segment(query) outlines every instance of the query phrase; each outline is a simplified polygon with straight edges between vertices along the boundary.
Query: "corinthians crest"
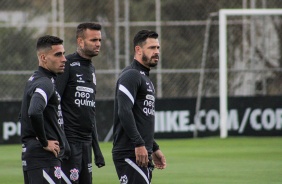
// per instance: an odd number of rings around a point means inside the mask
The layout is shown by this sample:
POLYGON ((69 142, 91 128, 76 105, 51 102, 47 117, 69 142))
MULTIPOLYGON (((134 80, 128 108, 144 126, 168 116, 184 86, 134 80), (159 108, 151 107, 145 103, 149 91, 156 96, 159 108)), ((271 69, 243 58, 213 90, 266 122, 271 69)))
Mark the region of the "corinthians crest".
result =
POLYGON ((79 173, 78 169, 74 168, 75 169, 70 170, 71 175, 70 173, 70 178, 73 182, 74 181, 78 180, 79 176, 79 174, 77 173, 79 173))
POLYGON ((122 176, 121 176, 120 180, 120 184, 127 184, 128 183, 128 179, 126 175, 122 176))
POLYGON ((55 168, 54 174, 56 178, 60 179, 61 177, 61 167, 56 167, 55 165, 54 169, 55 168))

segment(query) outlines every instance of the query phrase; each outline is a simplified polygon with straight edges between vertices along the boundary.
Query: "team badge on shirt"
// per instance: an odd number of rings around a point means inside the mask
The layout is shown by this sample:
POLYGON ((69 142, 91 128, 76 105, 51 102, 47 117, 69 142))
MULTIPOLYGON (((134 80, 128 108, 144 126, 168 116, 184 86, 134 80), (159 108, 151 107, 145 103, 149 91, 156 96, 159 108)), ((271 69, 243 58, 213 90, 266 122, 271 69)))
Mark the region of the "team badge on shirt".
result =
POLYGON ((79 174, 77 173, 79 173, 78 169, 75 168, 69 171, 71 172, 70 177, 70 178, 73 182, 74 181, 78 180, 79 176, 79 174))
POLYGON ((74 66, 80 66, 80 62, 73 62, 69 65, 73 67, 74 66))
POLYGON ((76 74, 78 84, 79 83, 85 83, 85 82, 82 77, 83 77, 83 74, 76 74))
POLYGON ((120 184, 127 184, 128 183, 128 179, 126 175, 122 176, 121 176, 120 180, 120 184))
POLYGON ((53 167, 55 168, 54 174, 56 178, 60 179, 61 177, 61 167, 57 166, 53 167))
POLYGON ((140 71, 140 74, 145 75, 145 72, 144 71, 140 71))

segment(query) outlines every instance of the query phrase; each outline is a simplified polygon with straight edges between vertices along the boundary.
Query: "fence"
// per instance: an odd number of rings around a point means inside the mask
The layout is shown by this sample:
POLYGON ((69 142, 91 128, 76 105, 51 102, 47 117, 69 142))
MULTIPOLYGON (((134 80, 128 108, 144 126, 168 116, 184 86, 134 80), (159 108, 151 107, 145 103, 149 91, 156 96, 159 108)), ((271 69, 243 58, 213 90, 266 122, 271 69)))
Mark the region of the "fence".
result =
MULTIPOLYGON (((25 82, 37 67, 38 63, 35 51, 35 44, 38 37, 45 34, 56 35, 64 39, 66 54, 70 54, 76 51, 75 34, 76 27, 79 23, 89 21, 102 23, 102 34, 103 38, 101 52, 97 57, 93 58, 93 62, 96 68, 97 88, 97 99, 113 99, 116 78, 123 67, 130 63, 133 57, 132 39, 135 33, 141 29, 153 29, 159 33, 161 46, 161 62, 152 72, 151 76, 156 88, 158 98, 169 98, 196 97, 199 93, 203 96, 211 97, 219 95, 219 53, 218 18, 216 13, 220 9, 237 8, 282 8, 281 0, 235 0, 231 1, 223 0, 157 0, 153 1, 125 0, 105 0, 101 1, 95 0, 91 1, 87 0, 31 0, 27 1, 17 0, 0 0, 0 42, 1 46, 0 63, 0 101, 13 101, 21 99, 25 82), (210 15, 213 15, 208 22, 210 15)), ((281 71, 282 59, 281 55, 282 43, 282 16, 272 16, 257 18, 249 16, 232 18, 228 19, 228 50, 229 92, 229 96, 281 95, 281 71)))

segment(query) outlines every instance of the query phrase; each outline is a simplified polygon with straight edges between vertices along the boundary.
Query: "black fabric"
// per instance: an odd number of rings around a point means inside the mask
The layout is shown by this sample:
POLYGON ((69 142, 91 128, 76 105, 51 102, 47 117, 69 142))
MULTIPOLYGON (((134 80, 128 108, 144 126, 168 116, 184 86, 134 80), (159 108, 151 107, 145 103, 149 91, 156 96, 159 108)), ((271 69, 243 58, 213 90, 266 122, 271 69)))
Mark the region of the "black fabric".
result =
POLYGON ((159 146, 154 140, 153 145, 153 152, 154 152, 158 150, 159 150, 159 146))
MULTIPOLYGON (((91 143, 77 142, 75 143, 70 143, 70 147, 72 151, 72 153, 71 157, 67 160, 63 160, 62 169, 63 171, 69 179, 73 184, 78 184, 76 183, 84 184, 82 183, 88 184, 92 183, 92 156, 91 143)), ((64 183, 64 181, 61 182, 64 183)))
POLYGON ((22 154, 23 170, 26 171, 41 168, 56 166, 61 165, 61 163, 60 159, 56 158, 54 154, 52 152, 44 150, 42 147, 41 143, 36 139, 38 138, 30 138, 30 139, 26 141, 26 143, 22 145, 22 150, 23 150, 22 154))
POLYGON ((48 144, 45 132, 44 127, 42 123, 44 122, 43 112, 45 108, 46 104, 45 101, 42 96, 38 93, 34 93, 32 96, 29 107, 28 112, 29 118, 30 116, 32 126, 42 146, 44 147, 48 146, 48 144))
POLYGON ((94 154, 94 159, 95 165, 99 168, 105 166, 105 161, 102 153, 99 146, 98 138, 97 134, 98 136, 96 124, 95 122, 92 132, 92 138, 93 136, 92 142, 92 146, 94 154))
POLYGON ((24 171, 58 165, 60 163, 60 159, 67 157, 70 152, 68 143, 63 130, 63 121, 60 109, 60 97, 55 88, 54 84, 56 77, 56 75, 41 67, 39 67, 37 71, 27 81, 23 97, 19 121, 21 122, 21 140, 23 149, 22 156, 23 169, 24 171), (47 145, 47 140, 59 140, 60 152, 57 159, 53 153, 45 150, 42 148, 47 145))
POLYGON ((28 171, 24 171, 24 183, 27 184, 50 184, 50 180, 57 184, 61 184, 61 176, 60 172, 61 170, 60 166, 56 166, 54 167, 44 168, 36 169, 28 171))
POLYGON ((76 53, 66 56, 67 60, 65 67, 65 71, 63 74, 59 75, 56 81, 58 91, 62 98, 61 102, 62 106, 63 115, 65 126, 65 132, 69 142, 74 142, 78 141, 87 142, 92 142, 92 130, 97 126, 94 126, 95 122, 95 102, 96 86, 95 69, 91 62, 91 60, 83 58, 76 53))
MULTIPOLYGON (((86 150, 80 150, 81 154, 87 156, 90 149, 90 156, 92 151, 91 147, 92 145, 95 157, 95 164, 99 167, 105 166, 105 161, 99 146, 98 139, 95 114, 95 104, 96 86, 96 82, 95 69, 91 61, 82 57, 77 53, 75 53, 67 56, 66 55, 67 61, 65 64, 65 72, 57 77, 56 83, 58 91, 62 98, 61 102, 64 121, 64 129, 68 140, 71 145, 77 145, 75 144, 85 143, 89 144, 89 148, 86 150)), ((88 168, 88 164, 85 164, 80 166, 81 175, 79 176, 81 179, 88 168)), ((73 165, 73 161, 69 159, 66 163, 68 168, 68 165, 73 165)), ((72 155, 76 155, 79 150, 76 151, 72 150, 72 155)), ((89 162, 92 163, 91 156, 89 162)), ((75 159, 74 161, 79 161, 79 159, 75 159)), ((89 178, 87 174, 85 179, 89 178)), ((63 166, 66 165, 64 161, 63 166)), ((84 183, 90 183, 88 182, 81 182, 84 183)))
POLYGON ((151 183, 152 176, 152 172, 154 168, 150 165, 147 167, 138 167, 135 161, 135 158, 127 158, 123 159, 115 160, 114 161, 115 168, 120 182, 120 184, 146 184, 151 183), (142 174, 143 172, 143 176, 142 174))
POLYGON ((113 159, 120 159, 128 157, 135 157, 135 147, 142 146, 146 146, 149 155, 151 155, 153 151, 154 137, 155 103, 155 90, 153 85, 149 77, 149 69, 140 64, 138 61, 134 60, 131 65, 125 68, 122 72, 117 82, 116 87, 114 111, 114 121, 113 130, 114 134, 113 147, 112 154, 113 152, 113 159))

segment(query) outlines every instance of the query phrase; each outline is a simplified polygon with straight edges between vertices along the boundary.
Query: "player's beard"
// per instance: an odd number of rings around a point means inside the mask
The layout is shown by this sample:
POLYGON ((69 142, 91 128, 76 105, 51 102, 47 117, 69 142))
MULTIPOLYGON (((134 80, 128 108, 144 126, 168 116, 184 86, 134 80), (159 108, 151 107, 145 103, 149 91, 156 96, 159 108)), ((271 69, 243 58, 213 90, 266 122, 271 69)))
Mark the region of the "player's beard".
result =
POLYGON ((84 50, 84 54, 87 55, 87 56, 92 58, 93 57, 98 55, 98 53, 91 50, 84 50))
POLYGON ((98 52, 95 52, 93 49, 93 48, 87 46, 89 45, 85 44, 85 47, 82 49, 81 49, 85 55, 92 58, 93 57, 98 55, 98 52))
POLYGON ((147 57, 145 53, 143 53, 142 58, 142 60, 147 66, 151 67, 155 67, 157 64, 157 62, 153 62, 153 60, 151 59, 158 58, 160 57, 157 55, 156 55, 149 58, 148 55, 147 57))

